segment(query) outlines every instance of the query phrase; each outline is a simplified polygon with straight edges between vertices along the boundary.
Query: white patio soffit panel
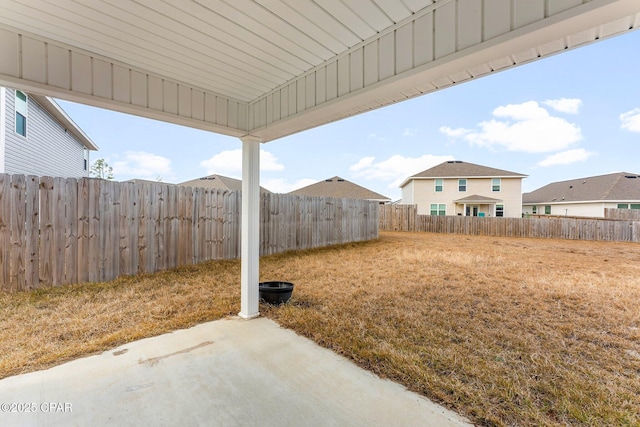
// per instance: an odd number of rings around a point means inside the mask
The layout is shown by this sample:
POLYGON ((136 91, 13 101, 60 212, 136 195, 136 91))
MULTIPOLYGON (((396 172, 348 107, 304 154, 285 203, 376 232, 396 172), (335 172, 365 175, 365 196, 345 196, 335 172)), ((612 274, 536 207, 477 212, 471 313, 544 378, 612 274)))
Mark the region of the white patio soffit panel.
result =
POLYGON ((628 31, 640 27, 640 0, 102 0, 0 0, 0 84, 52 96, 240 137, 248 135, 267 141, 452 85, 628 31))

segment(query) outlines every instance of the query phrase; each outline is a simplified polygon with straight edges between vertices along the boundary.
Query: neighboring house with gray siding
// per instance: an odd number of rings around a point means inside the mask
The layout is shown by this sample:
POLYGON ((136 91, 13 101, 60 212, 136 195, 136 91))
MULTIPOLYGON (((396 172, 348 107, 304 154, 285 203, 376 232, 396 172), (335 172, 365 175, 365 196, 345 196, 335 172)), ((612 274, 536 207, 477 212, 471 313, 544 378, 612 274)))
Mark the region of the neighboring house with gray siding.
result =
POLYGON ((90 160, 90 152, 98 149, 97 145, 82 131, 54 100, 48 97, 24 92, 0 86, 0 173, 76 178, 89 176, 90 160))
POLYGON ((606 208, 631 209, 640 210, 640 175, 636 173, 621 172, 556 182, 544 186, 534 191, 523 194, 523 210, 524 214, 588 217, 604 217, 606 208))

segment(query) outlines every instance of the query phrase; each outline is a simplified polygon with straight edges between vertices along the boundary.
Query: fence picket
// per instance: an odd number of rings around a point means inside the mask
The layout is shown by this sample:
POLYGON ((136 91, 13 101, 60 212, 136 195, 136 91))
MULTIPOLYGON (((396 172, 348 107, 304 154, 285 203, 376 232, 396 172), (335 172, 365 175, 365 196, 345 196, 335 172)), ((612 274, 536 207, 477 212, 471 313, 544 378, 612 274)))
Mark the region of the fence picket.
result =
POLYGON ((38 245, 40 237, 39 219, 39 178, 35 176, 26 176, 26 192, 25 196, 26 200, 25 229, 25 245, 26 263, 25 267, 26 283, 27 288, 34 288, 39 286, 39 266, 38 245))
POLYGON ((11 291, 11 247, 11 212, 12 208, 11 187, 11 175, 0 174, 0 278, 1 282, 0 287, 1 291, 11 291))

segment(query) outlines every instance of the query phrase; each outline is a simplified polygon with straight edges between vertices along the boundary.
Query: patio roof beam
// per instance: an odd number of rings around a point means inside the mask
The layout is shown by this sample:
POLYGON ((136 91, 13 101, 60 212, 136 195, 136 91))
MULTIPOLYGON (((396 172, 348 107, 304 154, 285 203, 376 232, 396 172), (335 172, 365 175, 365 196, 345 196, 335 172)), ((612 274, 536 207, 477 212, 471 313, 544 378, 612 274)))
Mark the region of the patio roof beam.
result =
POLYGON ((151 73, 142 69, 61 43, 39 37, 14 28, 0 25, 0 86, 6 86, 44 95, 154 119, 237 137, 246 136, 249 128, 249 104, 189 84, 151 73))

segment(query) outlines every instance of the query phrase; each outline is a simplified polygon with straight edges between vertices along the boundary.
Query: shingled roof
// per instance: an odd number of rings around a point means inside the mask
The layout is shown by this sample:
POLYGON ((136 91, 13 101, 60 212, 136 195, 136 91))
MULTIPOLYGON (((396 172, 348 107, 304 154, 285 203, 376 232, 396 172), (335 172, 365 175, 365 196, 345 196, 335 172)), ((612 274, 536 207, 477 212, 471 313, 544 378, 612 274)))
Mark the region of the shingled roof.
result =
POLYGON ((401 185, 402 188, 409 180, 417 178, 465 178, 469 177, 496 178, 519 178, 525 178, 527 175, 509 171, 493 168, 457 160, 443 162, 438 165, 414 175, 405 180, 401 185))
POLYGON ((333 177, 288 193, 294 195, 300 195, 322 197, 361 199, 381 201, 390 201, 390 198, 370 190, 354 183, 346 180, 338 176, 333 177))
MULTIPOLYGON (((180 186, 185 186, 209 188, 230 191, 242 191, 242 181, 237 179, 232 178, 216 174, 211 175, 188 181, 176 184, 180 186)), ((270 191, 260 186, 260 191, 263 193, 271 193, 270 191)))
POLYGON ((532 192, 523 194, 523 204, 540 203, 552 203, 586 201, 640 201, 640 174, 621 172, 610 174, 576 179, 551 183, 532 192))

